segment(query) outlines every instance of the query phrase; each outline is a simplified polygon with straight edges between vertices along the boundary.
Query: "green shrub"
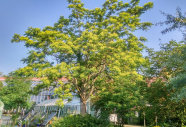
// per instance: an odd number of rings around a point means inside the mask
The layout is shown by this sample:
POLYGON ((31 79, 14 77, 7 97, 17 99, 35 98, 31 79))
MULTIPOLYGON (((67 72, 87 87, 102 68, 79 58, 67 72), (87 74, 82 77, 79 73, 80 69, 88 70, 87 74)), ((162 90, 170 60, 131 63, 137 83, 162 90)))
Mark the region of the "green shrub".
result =
POLYGON ((86 116, 78 115, 71 115, 73 116, 68 116, 63 118, 57 119, 53 122, 52 127, 115 127, 113 126, 109 123, 105 121, 101 120, 91 116, 92 115, 84 115, 86 116))

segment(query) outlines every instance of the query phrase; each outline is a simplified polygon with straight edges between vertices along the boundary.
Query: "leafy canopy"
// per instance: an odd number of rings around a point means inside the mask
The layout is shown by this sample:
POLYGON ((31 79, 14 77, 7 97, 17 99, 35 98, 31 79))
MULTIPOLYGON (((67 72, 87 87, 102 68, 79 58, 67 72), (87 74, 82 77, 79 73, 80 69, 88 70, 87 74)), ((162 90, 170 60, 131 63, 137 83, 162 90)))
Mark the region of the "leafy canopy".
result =
MULTIPOLYGON (((139 6, 140 0, 132 0, 128 3, 124 3, 123 1, 115 0, 106 0, 102 6, 102 8, 89 9, 85 8, 81 0, 68 0, 69 5, 68 8, 72 11, 68 18, 61 16, 58 22, 53 25, 55 26, 47 26, 43 29, 30 27, 23 36, 15 34, 11 42, 24 42, 25 46, 30 49, 28 57, 24 58, 23 61, 27 66, 16 71, 18 75, 30 77, 40 77, 43 82, 34 89, 39 90, 50 87, 57 87, 56 92, 62 100, 71 97, 71 92, 76 93, 81 99, 84 104, 91 95, 96 94, 96 90, 100 87, 100 83, 113 81, 114 79, 118 79, 122 77, 133 75, 140 79, 141 77, 137 71, 137 70, 146 63, 141 53, 144 47, 142 42, 146 39, 143 37, 138 38, 132 33, 136 30, 141 29, 145 30, 152 24, 148 22, 141 22, 139 17, 154 5, 151 2, 147 3, 142 6, 139 6), (62 77, 68 78, 68 82, 65 84, 58 80, 62 77)), ((59 104, 63 105, 61 100, 59 104)))

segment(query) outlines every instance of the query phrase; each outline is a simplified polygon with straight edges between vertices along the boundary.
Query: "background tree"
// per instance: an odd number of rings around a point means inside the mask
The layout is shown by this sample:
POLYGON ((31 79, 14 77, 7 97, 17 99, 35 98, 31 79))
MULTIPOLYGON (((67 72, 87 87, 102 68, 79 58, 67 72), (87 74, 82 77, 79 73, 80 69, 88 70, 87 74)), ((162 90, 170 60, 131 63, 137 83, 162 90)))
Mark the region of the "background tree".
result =
POLYGON ((157 116, 157 119, 158 125, 163 126, 181 126, 182 123, 184 123, 184 112, 185 102, 184 100, 178 101, 173 100, 171 95, 174 94, 175 91, 170 88, 172 87, 168 86, 167 86, 166 82, 162 81, 162 79, 159 79, 152 83, 151 82, 151 87, 147 87, 146 90, 145 98, 148 103, 147 104, 149 105, 144 105, 143 108, 144 108, 143 111, 145 112, 146 120, 147 125, 156 125, 155 120, 157 116))
POLYGON ((159 23, 157 24, 164 25, 169 25, 169 27, 163 30, 162 33, 165 34, 168 32, 178 29, 182 31, 185 41, 186 39, 186 15, 185 11, 184 14, 179 7, 176 9, 176 16, 174 16, 174 15, 163 12, 162 13, 165 17, 166 15, 166 20, 159 23))
POLYGON ((176 42, 172 43, 171 42, 167 44, 166 45, 166 46, 168 50, 167 52, 170 52, 170 55, 166 63, 165 61, 166 68, 170 69, 172 74, 169 80, 169 83, 176 92, 175 94, 177 99, 185 99, 186 97, 186 65, 186 56, 185 58, 186 52, 186 47, 185 42, 181 42, 177 43, 176 42), (170 45, 171 49, 167 46, 168 45, 170 45), (172 46, 175 45, 176 43, 176 46, 172 46))
POLYGON ((178 29, 182 32, 184 37, 183 41, 178 42, 174 41, 173 40, 168 43, 162 44, 161 46, 161 50, 156 52, 151 52, 150 55, 151 67, 150 72, 151 70, 151 75, 154 74, 156 75, 156 78, 158 74, 160 78, 161 76, 164 80, 167 79, 174 90, 175 89, 177 92, 177 99, 179 98, 184 99, 182 98, 186 98, 185 91, 186 93, 186 84, 185 80, 186 74, 186 62, 185 64, 186 59, 185 54, 186 56, 186 32, 186 18, 185 13, 182 13, 180 8, 177 8, 176 13, 177 11, 176 16, 162 12, 166 17, 166 20, 162 22, 161 22, 157 24, 164 25, 168 25, 169 27, 163 30, 162 33, 164 34, 172 31, 178 29))
POLYGON ((22 108, 28 108, 30 104, 29 99, 30 96, 28 92, 29 92, 30 88, 30 81, 26 81, 21 78, 17 78, 17 77, 15 78, 8 78, 6 81, 7 85, 2 88, 0 92, 0 101, 1 99, 5 106, 4 108, 6 109, 6 110, 22 108))
POLYGON ((166 56, 168 56, 164 62, 165 63, 164 68, 169 68, 169 72, 173 74, 172 75, 170 79, 170 84, 173 88, 177 90, 176 98, 178 99, 181 98, 181 99, 186 98, 186 77, 186 56, 185 58, 186 52, 186 17, 185 15, 186 13, 182 13, 180 8, 177 8, 176 12, 176 16, 170 15, 172 14, 162 13, 166 16, 167 20, 163 22, 160 22, 161 25, 165 24, 166 25, 172 25, 161 32, 164 33, 166 33, 171 31, 174 30, 178 29, 182 32, 184 37, 183 41, 179 42, 174 41, 170 41, 170 42, 163 45, 161 49, 162 49, 162 52, 169 54, 166 56))
MULTIPOLYGON (((185 67, 186 63, 184 62, 186 61, 185 56, 185 42, 183 41, 179 42, 173 41, 168 42, 170 43, 166 43, 161 45, 161 49, 158 51, 154 51, 150 52, 151 54, 149 55, 151 66, 147 73, 149 80, 150 78, 149 82, 151 82, 150 88, 147 88, 146 95, 147 102, 152 106, 146 108, 146 114, 150 116, 147 116, 147 118, 153 118, 155 117, 151 117, 151 115, 157 115, 160 119, 159 118, 159 122, 164 123, 171 124, 171 126, 180 126, 185 123, 185 119, 183 114, 185 114, 185 102, 186 94, 185 96, 186 91, 185 72, 186 72, 185 67), (156 110, 157 114, 154 114, 156 110)), ((148 119, 148 121, 153 121, 153 119, 148 119)))
POLYGON ((117 114, 118 121, 117 124, 122 127, 125 125, 123 124, 127 124, 129 118, 133 117, 134 119, 135 115, 135 111, 138 111, 138 107, 142 98, 139 91, 140 89, 137 82, 133 76, 133 79, 128 77, 128 79, 120 79, 120 82, 114 83, 111 85, 107 86, 103 89, 99 93, 93 100, 95 99, 94 106, 96 110, 96 111, 100 113, 99 116, 100 119, 109 120, 108 117, 109 119, 110 114, 117 114))
POLYGON ((23 36, 15 34, 12 40, 14 42, 24 42, 26 47, 30 49, 29 56, 23 60, 27 65, 26 67, 19 69, 16 73, 23 76, 32 76, 40 77, 43 82, 34 89, 39 90, 50 87, 57 87, 55 91, 61 99, 58 104, 63 105, 63 99, 70 99, 72 92, 77 94, 80 98, 82 103, 81 110, 82 115, 86 113, 86 103, 91 95, 95 95, 97 90, 100 86, 100 82, 109 82, 121 76, 133 75, 138 77, 137 69, 143 65, 146 62, 141 53, 144 47, 142 41, 145 39, 142 37, 138 38, 132 33, 139 28, 145 30, 152 24, 148 22, 140 22, 140 16, 154 5, 151 2, 147 3, 142 6, 139 6, 140 0, 132 0, 128 3, 124 3, 123 1, 113 0, 106 0, 102 6, 102 8, 89 9, 85 8, 83 3, 79 0, 68 0, 69 6, 71 13, 68 18, 60 17, 59 21, 52 27, 48 26, 42 29, 30 27, 23 36), (64 84, 58 79, 62 77, 68 78, 68 83, 64 84))
MULTIPOLYGON (((146 107, 146 115, 150 115, 146 118, 152 118, 147 120, 152 121, 155 118, 151 117, 152 113, 154 117, 155 114, 156 115, 160 118, 159 122, 163 123, 168 124, 171 126, 184 126, 185 122, 185 115, 184 117, 185 112, 186 84, 186 78, 185 80, 186 74, 185 76, 186 72, 185 68, 186 66, 185 60, 186 61, 185 53, 186 49, 185 44, 186 44, 185 39, 184 40, 179 42, 173 41, 173 40, 168 43, 161 44, 160 50, 158 51, 148 50, 150 51, 149 58, 151 64, 150 68, 147 72, 147 74, 151 80, 152 82, 151 87, 147 88, 146 97, 147 101, 150 105, 150 107, 146 107)), ((176 29, 180 29, 185 35, 185 15, 184 17, 180 10, 181 9, 177 9, 177 16, 175 16, 168 14, 162 13, 166 16, 167 20, 159 24, 164 25, 162 24, 171 25, 171 27, 169 27, 162 31, 162 33, 166 33, 176 29)))

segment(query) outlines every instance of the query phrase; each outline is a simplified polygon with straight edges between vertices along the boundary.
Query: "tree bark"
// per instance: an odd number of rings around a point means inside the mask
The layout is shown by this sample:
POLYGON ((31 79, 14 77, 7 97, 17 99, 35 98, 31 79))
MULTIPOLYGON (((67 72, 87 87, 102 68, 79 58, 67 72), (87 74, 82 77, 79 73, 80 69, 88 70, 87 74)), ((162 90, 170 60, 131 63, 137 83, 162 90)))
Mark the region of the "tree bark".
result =
POLYGON ((86 115, 87 114, 86 107, 86 101, 81 99, 79 100, 81 101, 80 104, 81 102, 80 107, 80 114, 82 115, 86 115))

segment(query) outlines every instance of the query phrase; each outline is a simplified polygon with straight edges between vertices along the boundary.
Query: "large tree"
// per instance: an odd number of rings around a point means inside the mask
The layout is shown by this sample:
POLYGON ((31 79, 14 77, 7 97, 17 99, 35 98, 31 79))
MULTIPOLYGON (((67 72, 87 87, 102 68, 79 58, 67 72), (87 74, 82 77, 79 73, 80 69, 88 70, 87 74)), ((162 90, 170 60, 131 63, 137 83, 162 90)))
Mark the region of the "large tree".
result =
POLYGON ((89 9, 85 8, 81 0, 68 0, 69 6, 71 13, 68 18, 61 16, 58 22, 53 25, 55 26, 48 26, 42 29, 30 27, 25 33, 24 36, 17 34, 14 35, 12 42, 24 42, 26 47, 30 49, 29 56, 23 60, 27 66, 16 71, 19 75, 30 77, 39 77, 43 81, 35 89, 39 90, 44 88, 53 87, 58 87, 54 90, 58 95, 60 99, 59 104, 62 104, 63 99, 70 99, 72 92, 77 94, 80 98, 82 103, 81 113, 86 114, 86 103, 90 96, 96 94, 97 88, 98 90, 102 83, 114 82, 114 79, 131 75, 139 77, 138 70, 145 62, 145 59, 143 58, 141 53, 144 47, 143 43, 144 37, 137 38, 133 33, 133 31, 141 29, 145 30, 152 24, 148 22, 141 22, 140 16, 154 5, 151 2, 147 3, 142 6, 139 5, 140 0, 132 0, 128 3, 124 3, 123 1, 113 0, 106 0, 102 6, 102 8, 89 9), (62 77, 68 78, 68 82, 64 84, 59 79, 62 77))

